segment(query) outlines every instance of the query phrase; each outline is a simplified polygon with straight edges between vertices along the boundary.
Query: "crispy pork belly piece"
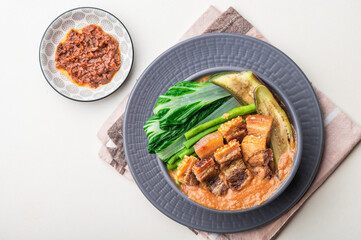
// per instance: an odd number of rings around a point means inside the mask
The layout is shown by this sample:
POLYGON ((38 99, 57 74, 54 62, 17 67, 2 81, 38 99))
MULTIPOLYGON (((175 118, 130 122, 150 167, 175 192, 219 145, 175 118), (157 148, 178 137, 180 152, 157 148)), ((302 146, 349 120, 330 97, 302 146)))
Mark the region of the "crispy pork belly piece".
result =
POLYGON ((247 168, 242 159, 238 159, 238 160, 233 161, 230 165, 223 169, 223 174, 226 180, 229 187, 233 190, 239 190, 244 182, 248 179, 249 176, 246 170, 247 168))
POLYGON ((269 166, 274 166, 273 157, 273 153, 271 149, 266 149, 270 139, 270 135, 273 121, 272 117, 260 115, 250 115, 246 117, 247 130, 248 134, 242 142, 241 147, 244 160, 247 166, 251 173, 261 178, 267 178, 272 175, 272 171, 269 166))
POLYGON ((257 115, 250 115, 246 118, 247 130, 248 134, 251 135, 258 136, 266 138, 266 144, 268 144, 270 139, 271 131, 273 120, 273 118, 269 116, 257 115))
POLYGON ((213 158, 209 157, 210 158, 205 158, 195 164, 192 168, 192 170, 196 177, 198 181, 202 183, 206 183, 211 180, 217 176, 218 176, 218 172, 214 161, 213 158))
POLYGON ((243 120, 243 118, 239 116, 239 117, 233 119, 221 125, 218 129, 218 130, 228 142, 229 142, 234 139, 235 139, 240 142, 242 142, 243 138, 247 135, 246 129, 246 125, 243 120))
POLYGON ((220 132, 216 131, 216 132, 211 133, 200 139, 194 146, 195 151, 198 156, 202 159, 213 156, 213 154, 216 150, 224 145, 223 140, 222 134, 220 132))
POLYGON ((208 188, 214 195, 219 196, 220 196, 226 193, 228 189, 228 187, 226 183, 225 183, 223 179, 218 176, 208 182, 207 185, 208 188))
POLYGON ((198 181, 200 182, 207 188, 216 196, 220 196, 226 193, 228 189, 227 185, 221 177, 220 179, 219 172, 213 159, 214 158, 205 158, 198 162, 193 166, 193 172, 195 175, 198 181))
POLYGON ((192 171, 192 167, 199 161, 196 157, 192 156, 188 156, 186 155, 180 163, 177 169, 176 175, 176 179, 180 182, 186 185, 193 186, 198 185, 199 183, 196 178, 196 177, 192 171))
POLYGON ((265 149, 267 150, 260 151, 256 153, 252 156, 249 159, 247 163, 248 167, 253 174, 263 179, 263 178, 267 178, 271 176, 272 172, 269 166, 272 165, 273 161, 273 153, 271 149, 265 149))
POLYGON ((241 147, 244 161, 247 162, 250 157, 256 153, 263 150, 266 150, 266 138, 260 136, 248 135, 242 140, 241 147))
POLYGON ((222 147, 217 149, 217 150, 214 154, 215 159, 217 162, 221 167, 222 168, 232 161, 238 159, 242 157, 242 155, 240 145, 238 141, 234 139, 227 144, 222 147))
POLYGON ((272 149, 268 148, 270 149, 268 149, 261 151, 258 152, 249 158, 248 163, 251 166, 261 166, 268 165, 272 160, 273 162, 273 154, 272 149))

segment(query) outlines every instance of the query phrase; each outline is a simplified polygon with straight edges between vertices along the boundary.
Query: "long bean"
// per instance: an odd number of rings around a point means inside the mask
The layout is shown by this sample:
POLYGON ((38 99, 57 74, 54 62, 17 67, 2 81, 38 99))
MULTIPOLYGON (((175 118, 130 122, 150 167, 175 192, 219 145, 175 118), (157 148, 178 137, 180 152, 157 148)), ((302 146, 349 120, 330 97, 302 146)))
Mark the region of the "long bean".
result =
POLYGON ((182 160, 183 159, 179 159, 178 161, 172 164, 169 164, 168 162, 167 166, 168 170, 172 170, 176 169, 182 160))
POLYGON ((252 113, 256 111, 255 104, 249 104, 251 105, 242 106, 235 108, 228 112, 216 118, 191 129, 184 134, 187 140, 190 139, 200 133, 207 129, 219 124, 223 123, 236 117, 247 114, 252 113))
POLYGON ((197 142, 202 138, 207 135, 213 132, 217 131, 221 124, 218 124, 218 125, 211 127, 207 129, 202 132, 199 133, 191 138, 185 142, 183 143, 186 148, 190 148, 197 142))
POLYGON ((187 149, 189 148, 185 148, 184 151, 183 151, 179 154, 178 155, 179 158, 182 159, 183 159, 185 155, 189 155, 188 156, 195 152, 194 147, 190 147, 192 148, 187 149))
POLYGON ((180 155, 183 151, 188 150, 184 147, 181 149, 172 156, 167 162, 167 164, 172 164, 176 162, 179 158, 179 153, 180 155))

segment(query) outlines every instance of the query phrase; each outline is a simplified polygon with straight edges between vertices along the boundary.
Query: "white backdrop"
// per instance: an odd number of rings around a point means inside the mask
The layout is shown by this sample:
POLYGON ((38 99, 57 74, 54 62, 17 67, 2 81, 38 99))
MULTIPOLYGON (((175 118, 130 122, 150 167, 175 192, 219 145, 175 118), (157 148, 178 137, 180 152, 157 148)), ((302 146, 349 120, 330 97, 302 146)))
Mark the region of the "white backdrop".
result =
MULTIPOLYGON (((6 1, 1 4, 1 45, 0 64, 2 89, 0 99, 0 239, 183 239, 199 238, 186 228, 174 222, 156 210, 145 198, 135 184, 125 179, 98 158, 97 154, 100 144, 96 137, 97 130, 121 100, 131 89, 139 75, 154 58, 177 42, 184 31, 212 4, 224 12, 231 4, 259 30, 268 40, 287 54, 300 66, 311 81, 328 96, 356 122, 361 126, 361 70, 361 1, 286 1, 229 1, 185 0, 129 1, 121 0, 83 1, 65 0, 54 2, 44 1, 6 1), (55 92, 45 80, 40 70, 38 59, 38 49, 42 35, 49 23, 62 12, 80 6, 95 6, 112 12, 126 25, 133 39, 135 51, 135 60, 132 72, 126 84, 112 96, 94 103, 80 103, 68 100, 55 92)), ((361 189, 360 185, 361 151, 359 146, 304 206, 280 235, 279 239, 360 239, 361 189)))

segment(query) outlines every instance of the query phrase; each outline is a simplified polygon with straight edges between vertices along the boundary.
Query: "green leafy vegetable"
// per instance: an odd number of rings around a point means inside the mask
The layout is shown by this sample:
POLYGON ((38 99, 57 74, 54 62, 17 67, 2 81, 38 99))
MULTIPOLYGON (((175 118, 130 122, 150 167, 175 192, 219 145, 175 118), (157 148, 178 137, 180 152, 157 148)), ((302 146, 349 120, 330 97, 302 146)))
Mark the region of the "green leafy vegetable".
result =
POLYGON ((165 161, 167 162, 172 156, 183 148, 184 148, 184 146, 183 144, 186 140, 184 136, 182 134, 182 136, 174 141, 168 146, 162 150, 156 153, 159 158, 163 161, 165 161))
POLYGON ((157 153, 164 149, 173 143, 177 142, 178 138, 221 106, 224 102, 230 98, 230 94, 221 88, 213 84, 209 83, 181 82, 170 88, 165 94, 160 96, 154 110, 154 115, 150 117, 143 127, 148 139, 148 149, 149 153, 157 153))
POLYGON ((160 96, 153 111, 154 115, 158 116, 161 129, 174 125, 178 125, 186 123, 193 115, 215 101, 230 96, 230 94, 226 90, 211 83, 201 83, 185 81, 176 84, 168 90, 165 94, 160 96))

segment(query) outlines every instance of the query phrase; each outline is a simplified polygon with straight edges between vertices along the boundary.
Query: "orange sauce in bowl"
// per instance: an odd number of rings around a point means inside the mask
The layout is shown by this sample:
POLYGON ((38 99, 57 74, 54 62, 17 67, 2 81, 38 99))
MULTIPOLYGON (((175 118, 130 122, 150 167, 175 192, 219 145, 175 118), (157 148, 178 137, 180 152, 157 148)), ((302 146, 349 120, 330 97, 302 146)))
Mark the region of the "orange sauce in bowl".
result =
MULTIPOLYGON (((240 210, 245 209, 262 204, 265 201, 274 194, 291 172, 295 150, 290 150, 280 157, 278 169, 278 177, 274 175, 268 179, 262 179, 253 175, 247 170, 250 177, 243 184, 241 189, 237 191, 229 189, 225 195, 219 196, 215 196, 207 189, 201 186, 188 186, 184 184, 178 185, 181 191, 188 196, 191 200, 209 208, 220 210, 240 210)), ((169 173, 174 182, 176 183, 175 176, 175 172, 169 171, 169 173)))

